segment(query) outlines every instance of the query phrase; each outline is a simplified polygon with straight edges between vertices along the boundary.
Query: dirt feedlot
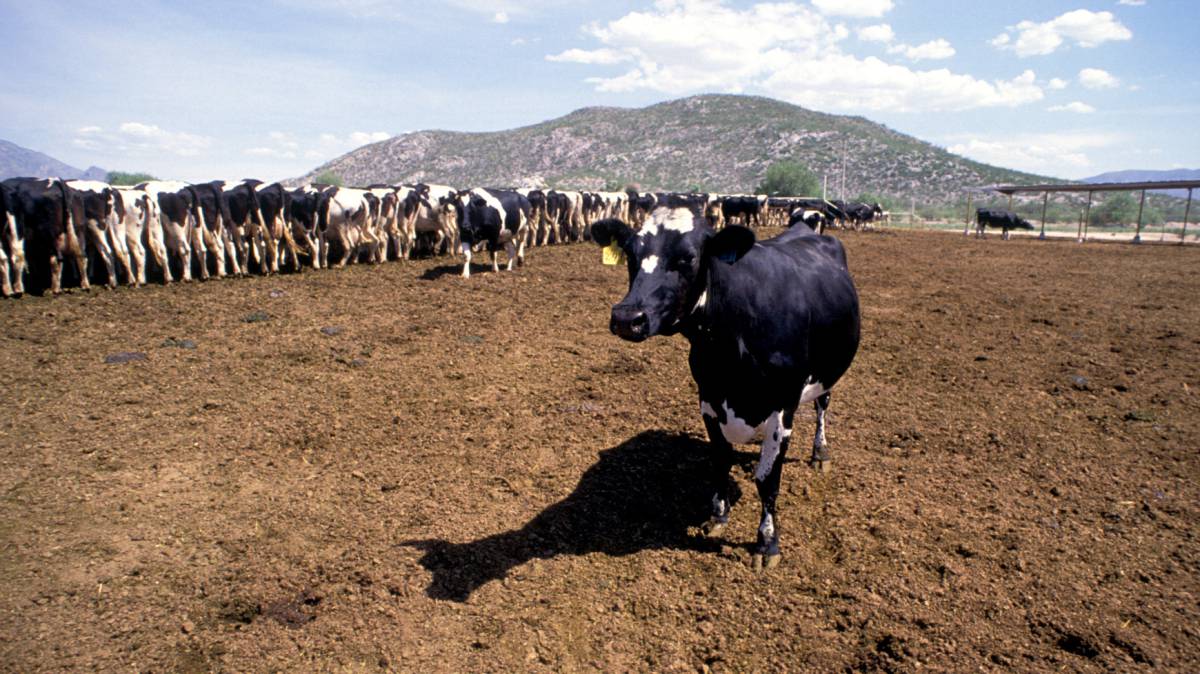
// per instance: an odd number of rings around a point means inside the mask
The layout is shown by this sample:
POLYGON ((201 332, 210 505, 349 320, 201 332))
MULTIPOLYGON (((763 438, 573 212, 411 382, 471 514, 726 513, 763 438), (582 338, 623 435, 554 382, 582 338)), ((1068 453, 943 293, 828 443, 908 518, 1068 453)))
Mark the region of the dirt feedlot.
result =
POLYGON ((801 414, 780 499, 784 562, 768 575, 754 575, 747 564, 758 517, 749 445, 734 475, 744 494, 723 540, 708 542, 694 536, 708 509, 703 432, 681 337, 624 344, 607 331, 609 307, 625 292, 624 268, 602 268, 592 245, 533 250, 525 270, 460 279, 444 259, 315 273, 1 302, 0 662, 5 670, 236 671, 508 671, 1053 670, 1197 670, 1200 666, 1197 510, 1200 505, 1200 287, 1198 251, 1171 247, 986 240, 931 233, 843 234, 862 300, 864 338, 857 360, 834 394, 828 423, 835 471, 817 476, 804 466, 813 412, 801 414), (105 364, 119 352, 143 352, 146 360, 105 364))

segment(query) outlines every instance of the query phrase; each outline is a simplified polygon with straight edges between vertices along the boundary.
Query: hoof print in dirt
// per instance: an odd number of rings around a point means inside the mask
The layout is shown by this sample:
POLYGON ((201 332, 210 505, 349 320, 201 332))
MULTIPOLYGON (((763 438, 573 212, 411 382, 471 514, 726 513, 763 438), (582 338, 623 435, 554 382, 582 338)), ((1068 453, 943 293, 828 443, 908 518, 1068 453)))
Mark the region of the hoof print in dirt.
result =
POLYGON ((147 360, 147 354, 140 352, 120 352, 106 356, 104 360, 105 364, 120 364, 138 361, 143 361, 147 360))
POLYGON ((753 571, 757 573, 770 570, 778 566, 781 559, 781 554, 765 555, 756 553, 752 555, 751 564, 753 571))
POLYGON ((246 323, 253 323, 264 322, 270 320, 270 316, 264 311, 255 311, 243 317, 242 321, 246 323))

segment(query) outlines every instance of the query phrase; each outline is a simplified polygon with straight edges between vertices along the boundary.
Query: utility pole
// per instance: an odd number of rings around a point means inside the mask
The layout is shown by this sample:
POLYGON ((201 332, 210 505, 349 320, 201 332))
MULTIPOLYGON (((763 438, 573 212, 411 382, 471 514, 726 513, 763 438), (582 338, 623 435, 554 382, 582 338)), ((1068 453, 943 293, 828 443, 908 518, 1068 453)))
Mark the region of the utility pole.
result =
POLYGON ((847 140, 843 139, 843 143, 841 169, 841 181, 839 193, 841 200, 846 201, 845 183, 846 165, 847 140))
POLYGON ((825 174, 823 178, 822 197, 823 201, 827 199, 828 174, 825 174))

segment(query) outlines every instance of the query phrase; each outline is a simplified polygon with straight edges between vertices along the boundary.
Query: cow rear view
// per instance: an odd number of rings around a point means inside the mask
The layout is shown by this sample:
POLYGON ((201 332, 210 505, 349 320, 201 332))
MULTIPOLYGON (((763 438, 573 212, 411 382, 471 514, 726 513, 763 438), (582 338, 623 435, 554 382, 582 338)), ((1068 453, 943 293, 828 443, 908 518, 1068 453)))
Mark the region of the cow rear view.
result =
POLYGON ((830 402, 830 391, 848 369, 856 353, 860 334, 859 299, 839 240, 816 234, 807 227, 795 227, 773 239, 757 242, 751 229, 731 225, 718 232, 688 210, 656 209, 639 233, 617 220, 603 220, 593 225, 593 239, 602 246, 615 242, 626 253, 630 285, 626 297, 612 308, 610 330, 623 339, 639 342, 656 335, 682 334, 690 343, 689 365, 699 391, 699 406, 712 448, 714 492, 710 517, 703 530, 712 537, 720 534, 728 523, 732 500, 728 475, 734 461, 733 443, 745 443, 762 436, 760 456, 754 477, 762 508, 753 560, 756 569, 773 567, 780 559, 777 501, 782 467, 799 404, 812 401, 817 417, 810 464, 823 471, 829 468, 830 457, 825 432, 825 414, 830 402))

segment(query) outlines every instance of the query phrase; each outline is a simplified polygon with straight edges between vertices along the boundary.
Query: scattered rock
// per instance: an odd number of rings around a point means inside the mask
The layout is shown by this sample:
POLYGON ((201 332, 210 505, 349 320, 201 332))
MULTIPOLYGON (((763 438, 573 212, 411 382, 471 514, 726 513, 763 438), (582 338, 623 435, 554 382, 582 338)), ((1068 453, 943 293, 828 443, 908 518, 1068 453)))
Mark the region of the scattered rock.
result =
POLYGON ((184 634, 188 634, 192 633, 195 629, 195 625, 189 620, 184 620, 181 624, 181 629, 184 634))
POLYGON ((1124 414, 1124 419, 1127 421, 1152 422, 1155 420, 1154 414, 1148 411, 1140 410, 1133 410, 1124 414))
POLYGON ((1074 375, 1070 377, 1071 384, 1076 390, 1087 391, 1091 389, 1090 384, 1087 378, 1081 375, 1074 375))
POLYGON ((990 360, 989 356, 985 355, 978 355, 973 359, 977 362, 982 362, 990 360))
POLYGON ((321 333, 327 336, 335 336, 343 332, 343 328, 339 326, 328 326, 320 328, 321 333))
POLYGON ((177 348, 190 350, 198 348, 196 342, 190 339, 178 339, 170 337, 162 342, 161 346, 164 348, 177 348))
POLYGON ((278 289, 273 289, 268 293, 270 298, 275 299, 281 298, 286 295, 285 291, 278 289))
POLYGON ((121 364, 131 362, 148 360, 147 354, 142 352, 119 352, 106 356, 104 362, 107 364, 121 364))
POLYGON ((264 311, 255 311, 243 317, 241 321, 248 323, 264 322, 270 320, 270 316, 264 311))
POLYGON ((351 476, 357 479, 365 481, 366 479, 365 474, 361 471, 356 470, 351 472, 351 476))
POLYGON ((465 335, 460 338, 463 342, 474 344, 479 344, 483 342, 483 337, 478 335, 465 335))

